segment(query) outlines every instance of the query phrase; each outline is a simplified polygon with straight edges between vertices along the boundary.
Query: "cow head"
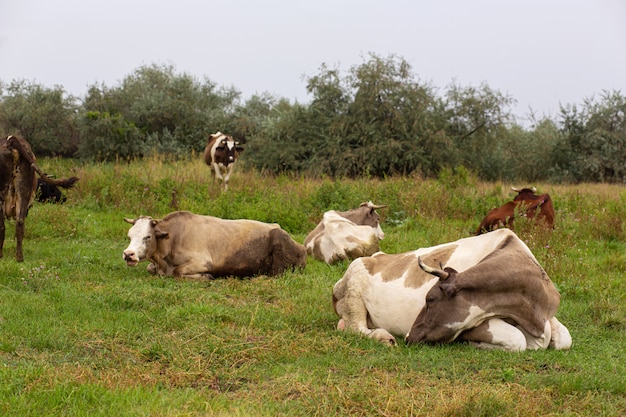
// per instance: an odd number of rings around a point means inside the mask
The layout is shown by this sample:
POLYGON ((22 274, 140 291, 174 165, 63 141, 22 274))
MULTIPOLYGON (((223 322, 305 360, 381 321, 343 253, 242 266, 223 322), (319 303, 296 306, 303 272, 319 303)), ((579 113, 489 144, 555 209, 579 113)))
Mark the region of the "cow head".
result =
POLYGON ((343 212, 338 212, 341 216, 350 220, 356 224, 369 226, 375 229, 377 236, 381 241, 384 237, 384 233, 380 226, 380 217, 376 210, 387 207, 386 205, 376 205, 369 201, 360 204, 359 208, 353 209, 343 212))
POLYGON ((239 142, 234 140, 232 136, 225 135, 221 134, 222 138, 218 140, 217 145, 215 149, 226 156, 226 160, 228 161, 228 164, 235 162, 239 155, 244 149, 239 142))
POLYGON ((534 196, 537 190, 535 187, 529 188, 524 188, 520 189, 515 187, 511 187, 512 190, 519 194, 514 198, 514 202, 519 200, 524 199, 528 196, 532 197, 533 196, 534 196))
POLYGON ((452 341, 456 337, 458 324, 466 322, 472 305, 462 296, 457 297, 458 293, 458 288, 455 284, 458 272, 452 268, 438 269, 425 265, 419 256, 418 261, 421 268, 426 272, 438 277, 440 281, 430 289, 426 296, 426 302, 406 338, 407 343, 432 343, 439 342, 444 343, 452 341))
POLYGON ((157 239, 167 237, 167 233, 159 231, 156 227, 160 221, 147 216, 142 216, 136 219, 124 218, 124 221, 133 225, 128 232, 128 236, 130 240, 130 245, 123 251, 123 258, 126 262, 128 266, 135 266, 140 262, 149 258, 155 253, 157 246, 157 239))
POLYGON ((452 341, 462 332, 476 327, 490 317, 504 318, 517 324, 534 337, 538 337, 544 332, 546 320, 554 317, 560 301, 560 295, 542 268, 518 239, 509 238, 498 248, 484 258, 479 263, 464 271, 458 272, 452 268, 438 269, 426 266, 420 259, 418 261, 423 270, 440 278, 439 282, 432 287, 426 296, 425 305, 416 319, 406 337, 407 343, 446 343, 452 341))

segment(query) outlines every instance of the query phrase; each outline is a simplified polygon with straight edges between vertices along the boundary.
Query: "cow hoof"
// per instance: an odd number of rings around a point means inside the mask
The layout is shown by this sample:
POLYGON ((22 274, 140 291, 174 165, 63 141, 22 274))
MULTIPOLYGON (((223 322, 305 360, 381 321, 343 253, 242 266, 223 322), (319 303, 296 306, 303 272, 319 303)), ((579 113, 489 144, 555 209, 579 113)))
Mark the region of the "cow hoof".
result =
POLYGON ((345 321, 342 319, 341 318, 338 322, 337 326, 337 330, 338 330, 342 331, 345 330, 345 321))
POLYGON ((377 340, 389 346, 396 346, 396 342, 395 337, 390 334, 389 332, 384 329, 374 329, 369 335, 370 338, 377 340))

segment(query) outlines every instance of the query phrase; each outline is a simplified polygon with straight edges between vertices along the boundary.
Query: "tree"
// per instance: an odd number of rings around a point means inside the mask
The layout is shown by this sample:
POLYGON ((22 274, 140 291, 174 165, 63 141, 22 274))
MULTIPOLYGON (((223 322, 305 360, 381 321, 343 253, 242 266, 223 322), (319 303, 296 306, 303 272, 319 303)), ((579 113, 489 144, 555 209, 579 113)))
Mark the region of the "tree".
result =
POLYGON ((483 83, 478 87, 462 87, 453 82, 447 89, 444 100, 444 105, 447 122, 446 133, 453 141, 461 157, 459 163, 477 173, 480 177, 491 180, 502 178, 506 169, 507 147, 502 146, 507 129, 507 124, 511 119, 510 111, 506 108, 514 103, 514 99, 490 88, 487 84, 483 83))
POLYGON ((598 101, 593 98, 584 100, 581 111, 575 106, 562 107, 560 115, 564 143, 559 147, 567 152, 570 162, 564 167, 574 181, 615 182, 626 182, 626 99, 619 91, 604 91, 598 101))
POLYGON ((2 93, 0 111, 0 127, 9 134, 20 135, 30 143, 33 150, 37 155, 49 155, 72 156, 77 149, 78 141, 76 118, 78 107, 76 98, 66 93, 62 87, 46 88, 40 85, 22 80, 12 82, 6 86, 2 85, 2 93))
POLYGON ((209 133, 214 133, 219 130, 227 132, 233 128, 233 112, 241 94, 233 88, 219 88, 207 78, 202 82, 187 74, 177 74, 173 66, 152 65, 140 67, 124 79, 120 85, 110 88, 105 86, 91 85, 84 101, 84 109, 87 115, 81 124, 81 137, 90 143, 83 145, 81 155, 95 157, 94 151, 100 157, 115 158, 115 152, 123 151, 124 157, 141 156, 151 153, 161 153, 177 155, 186 155, 193 151, 199 152, 203 151, 209 133), (104 140, 97 143, 89 136, 95 128, 103 139, 108 135, 109 141, 104 140), (120 125, 125 134, 120 136, 119 131, 120 125), (121 144, 113 144, 117 140, 121 140, 121 144), (138 133, 129 134, 136 128, 138 133), (107 134, 105 129, 114 129, 107 134), (107 149, 97 149, 103 145, 107 149))

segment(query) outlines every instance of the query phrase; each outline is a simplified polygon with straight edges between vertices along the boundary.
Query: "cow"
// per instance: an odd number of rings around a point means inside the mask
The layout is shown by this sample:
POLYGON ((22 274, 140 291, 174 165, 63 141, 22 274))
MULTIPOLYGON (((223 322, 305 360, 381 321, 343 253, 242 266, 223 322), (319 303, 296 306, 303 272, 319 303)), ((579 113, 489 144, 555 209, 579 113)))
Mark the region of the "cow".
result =
POLYGON ((43 179, 38 177, 37 181, 37 185, 36 198, 38 202, 43 203, 49 202, 54 203, 63 203, 67 200, 61 191, 57 186, 48 183, 43 179))
POLYGON ((218 131, 217 133, 209 135, 204 154, 204 161, 212 170, 214 177, 222 181, 224 191, 228 191, 228 181, 239 155, 244 149, 239 142, 234 140, 232 136, 226 135, 218 131))
POLYGON ((370 201, 359 204, 358 208, 345 211, 339 211, 333 210, 325 212, 321 221, 305 238, 304 243, 308 254, 329 264, 333 264, 344 260, 353 259, 363 256, 368 256, 379 251, 379 241, 385 237, 380 225, 380 218, 376 210, 386 207, 385 205, 375 205, 370 201))
POLYGON ((146 269, 152 274, 191 279, 210 279, 229 276, 244 277, 259 275, 278 275, 289 269, 302 268, 306 265, 306 251, 302 245, 296 242, 277 224, 269 224, 252 220, 227 220, 214 217, 195 214, 187 211, 175 211, 158 220, 148 216, 142 216, 136 219, 124 218, 124 221, 133 225, 127 233, 131 243, 123 252, 123 258, 129 267, 147 259, 150 263, 146 269))
POLYGON ((569 331, 554 317, 560 302, 560 294, 524 242, 510 229, 503 228, 486 234, 464 238, 451 242, 398 254, 377 253, 369 257, 358 258, 351 263, 342 278, 334 285, 332 299, 334 309, 340 318, 337 329, 357 332, 389 345, 396 345, 395 335, 404 337, 407 343, 450 343, 454 341, 466 341, 479 348, 518 351, 551 347, 557 349, 569 349, 572 343, 569 331))
POLYGON ((512 228, 514 219, 516 215, 521 215, 530 219, 537 217, 537 220, 543 221, 545 225, 551 229, 554 227, 554 208, 549 194, 535 195, 536 188, 528 188, 518 189, 512 186, 512 190, 518 193, 514 200, 503 205, 488 212, 474 233, 476 235, 502 227, 512 228))
POLYGON ((25 229, 25 219, 33 202, 37 186, 36 173, 48 184, 65 188, 71 188, 78 179, 77 177, 54 179, 47 176, 36 164, 36 159, 29 143, 25 139, 12 136, 0 138, 0 259, 3 255, 3 248, 5 237, 5 219, 16 220, 16 262, 23 262, 23 240, 25 229))

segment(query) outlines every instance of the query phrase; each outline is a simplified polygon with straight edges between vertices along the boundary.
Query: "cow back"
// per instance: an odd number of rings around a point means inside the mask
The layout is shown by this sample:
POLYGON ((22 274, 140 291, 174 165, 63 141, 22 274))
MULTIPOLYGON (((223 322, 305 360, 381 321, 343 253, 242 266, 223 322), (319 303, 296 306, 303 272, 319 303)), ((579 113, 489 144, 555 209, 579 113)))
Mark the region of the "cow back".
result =
POLYGON ((231 276, 251 276, 259 274, 267 274, 274 275, 282 272, 288 267, 287 263, 293 260, 295 266, 304 266, 306 255, 304 247, 296 242, 277 224, 269 224, 253 220, 229 220, 208 216, 197 215, 189 212, 174 212, 163 218, 156 227, 155 232, 161 235, 167 234, 167 238, 159 240, 155 257, 166 260, 167 264, 175 270, 178 265, 183 265, 191 259, 198 264, 204 264, 208 272, 214 277, 231 276))

